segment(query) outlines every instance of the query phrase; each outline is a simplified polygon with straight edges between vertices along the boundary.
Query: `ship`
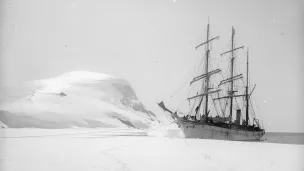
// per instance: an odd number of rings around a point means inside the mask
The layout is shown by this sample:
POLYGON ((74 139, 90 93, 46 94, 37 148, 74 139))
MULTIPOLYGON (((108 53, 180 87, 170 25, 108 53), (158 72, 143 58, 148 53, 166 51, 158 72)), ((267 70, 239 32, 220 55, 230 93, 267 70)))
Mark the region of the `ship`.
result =
POLYGON ((245 70, 246 76, 246 84, 243 79, 243 73, 237 74, 236 67, 236 51, 244 51, 244 46, 235 47, 235 30, 232 25, 231 44, 231 49, 228 50, 220 54, 221 57, 229 56, 231 58, 226 61, 228 67, 225 74, 220 68, 212 68, 211 66, 212 58, 210 54, 213 41, 219 40, 219 36, 210 39, 210 29, 209 18, 208 20, 206 41, 205 41, 194 48, 197 49, 204 46, 204 57, 200 59, 203 61, 199 67, 203 68, 201 73, 197 74, 199 76, 191 77, 190 84, 190 90, 195 83, 197 90, 195 94, 185 99, 189 104, 188 108, 188 113, 179 113, 168 108, 163 101, 157 103, 160 108, 164 110, 169 120, 177 124, 184 134, 186 138, 213 139, 239 141, 260 141, 265 133, 262 122, 256 118, 252 103, 251 97, 256 85, 249 85, 249 50, 247 47, 246 60, 245 70), (213 79, 216 75, 222 75, 222 77, 217 84, 212 83, 213 79))

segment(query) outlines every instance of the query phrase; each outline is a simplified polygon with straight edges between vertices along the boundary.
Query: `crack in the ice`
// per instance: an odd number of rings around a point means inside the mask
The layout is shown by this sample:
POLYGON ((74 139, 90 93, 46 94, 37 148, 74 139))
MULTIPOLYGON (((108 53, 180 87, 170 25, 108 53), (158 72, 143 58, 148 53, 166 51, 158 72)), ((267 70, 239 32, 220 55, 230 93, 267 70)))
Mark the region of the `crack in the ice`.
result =
POLYGON ((134 144, 126 144, 116 147, 109 148, 104 150, 100 151, 100 153, 107 156, 111 158, 115 161, 120 164, 121 169, 124 171, 130 171, 130 170, 127 166, 127 164, 123 162, 113 155, 109 154, 109 152, 120 149, 133 145, 134 144))
POLYGON ((112 155, 109 154, 109 153, 102 151, 104 152, 100 152, 103 154, 111 158, 116 161, 116 162, 120 164, 122 170, 125 171, 130 171, 130 170, 127 166, 127 164, 123 162, 116 157, 112 155))

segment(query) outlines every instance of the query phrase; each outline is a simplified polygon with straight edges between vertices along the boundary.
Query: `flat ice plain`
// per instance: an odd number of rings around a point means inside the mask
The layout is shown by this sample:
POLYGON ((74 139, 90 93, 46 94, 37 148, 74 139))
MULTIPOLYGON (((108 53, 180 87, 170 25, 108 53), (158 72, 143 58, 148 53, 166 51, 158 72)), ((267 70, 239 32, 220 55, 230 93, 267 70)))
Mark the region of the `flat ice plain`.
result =
POLYGON ((203 170, 228 171, 271 171, 304 170, 304 145, 275 144, 273 143, 222 141, 218 140, 186 139, 182 138, 178 131, 173 129, 157 127, 148 131, 134 129, 124 128, 82 129, 84 128, 66 129, 0 129, 0 171, 7 171, 96 171, 170 171, 199 171, 203 170))

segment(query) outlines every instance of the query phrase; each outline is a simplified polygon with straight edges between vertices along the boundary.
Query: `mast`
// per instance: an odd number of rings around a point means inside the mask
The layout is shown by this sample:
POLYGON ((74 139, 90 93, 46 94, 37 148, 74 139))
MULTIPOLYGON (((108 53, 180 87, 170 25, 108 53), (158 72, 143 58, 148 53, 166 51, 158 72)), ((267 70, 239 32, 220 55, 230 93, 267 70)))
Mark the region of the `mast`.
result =
POLYGON ((232 27, 232 31, 231 46, 231 50, 225 52, 221 54, 221 56, 228 53, 231 53, 231 57, 230 64, 231 62, 230 71, 230 78, 226 79, 227 81, 224 83, 230 82, 230 91, 228 91, 228 96, 224 97, 225 98, 230 98, 230 115, 228 116, 232 116, 233 101, 234 95, 233 84, 236 79, 239 79, 243 77, 241 75, 235 76, 233 75, 234 71, 234 59, 235 59, 234 55, 234 51, 239 50, 237 49, 242 49, 245 47, 243 46, 235 48, 234 45, 234 41, 235 31, 234 27, 232 27))
POLYGON ((248 125, 249 115, 249 96, 248 92, 249 86, 249 49, 247 49, 247 64, 246 62, 247 68, 247 74, 246 79, 247 77, 246 84, 246 126, 248 125))
POLYGON ((194 78, 193 79, 190 83, 190 85, 194 82, 195 82, 201 79, 205 78, 206 82, 206 86, 204 88, 203 86, 204 91, 202 94, 198 95, 188 98, 188 100, 190 100, 199 97, 201 98, 200 101, 199 105, 196 111, 196 115, 198 111, 199 107, 200 108, 204 95, 206 99, 205 104, 205 112, 204 110, 205 116, 205 120, 207 123, 208 113, 208 96, 209 94, 217 92, 219 90, 215 91, 210 91, 209 93, 209 86, 210 76, 217 73, 221 71, 219 69, 212 71, 209 72, 209 54, 210 56, 209 44, 210 42, 219 38, 219 36, 209 39, 209 32, 210 27, 209 22, 209 17, 208 19, 207 32, 207 36, 206 41, 202 43, 195 47, 196 49, 201 46, 204 45, 205 45, 206 56, 205 67, 205 73, 201 75, 194 78))
MULTIPOLYGON (((231 80, 230 91, 229 95, 231 95, 230 100, 230 116, 232 116, 233 99, 233 93, 234 95, 233 88, 233 80, 231 80)), ((233 75, 234 59, 234 54, 232 50, 231 55, 231 71, 230 76, 232 79, 233 75)), ((232 37, 231 42, 232 40, 231 45, 231 50, 235 49, 234 48, 234 37, 235 31, 234 33, 234 29, 232 26, 232 37)))
MULTIPOLYGON (((205 73, 208 73, 209 57, 209 19, 208 17, 207 33, 207 38, 206 43, 207 41, 206 48, 206 60, 205 73)), ((205 107, 205 121, 207 121, 208 109, 208 94, 206 94, 205 107)), ((208 93, 209 83, 209 76, 207 76, 206 79, 205 93, 208 93)))

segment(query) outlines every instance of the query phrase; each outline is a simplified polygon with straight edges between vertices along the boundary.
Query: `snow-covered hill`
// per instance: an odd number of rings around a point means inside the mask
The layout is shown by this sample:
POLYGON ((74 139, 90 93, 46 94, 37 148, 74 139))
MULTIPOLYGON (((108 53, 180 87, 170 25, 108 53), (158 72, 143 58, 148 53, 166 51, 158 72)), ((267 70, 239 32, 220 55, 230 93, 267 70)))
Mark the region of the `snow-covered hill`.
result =
MULTIPOLYGON (((85 71, 73 71, 54 78, 33 81, 26 84, 26 93, 23 91, 22 93, 12 90, 3 97, 0 106, 0 120, 9 127, 27 127, 50 128, 88 127, 123 127, 125 126, 139 128, 147 128, 152 123, 158 121, 154 113, 146 109, 137 97, 130 84, 124 79, 105 74, 85 71)), ((7 88, 5 92, 9 92, 7 88)))

